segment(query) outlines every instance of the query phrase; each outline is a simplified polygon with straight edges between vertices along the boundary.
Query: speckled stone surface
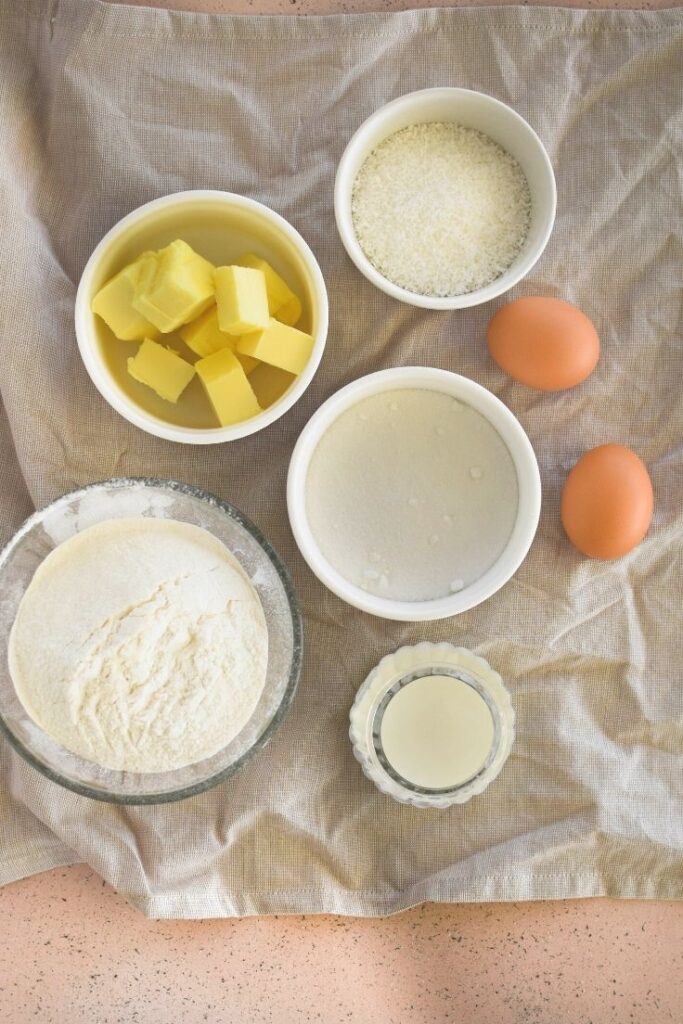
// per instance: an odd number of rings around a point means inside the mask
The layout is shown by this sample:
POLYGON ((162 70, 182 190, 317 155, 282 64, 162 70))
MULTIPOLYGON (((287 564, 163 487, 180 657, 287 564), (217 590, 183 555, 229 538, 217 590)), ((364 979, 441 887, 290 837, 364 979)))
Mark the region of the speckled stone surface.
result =
MULTIPOLYGON (((683 904, 598 901, 423 907, 392 918, 363 920, 325 917, 165 922, 146 921, 87 867, 54 870, 0 889, 0 1020, 5 1024, 120 1024, 196 1024, 206 1021, 224 1024, 372 1022, 378 1024, 656 1024, 683 1021, 683 904)), ((152 6, 235 13, 309 13, 356 12, 430 6, 423 0, 131 0, 152 6)), ((626 0, 611 4, 567 1, 567 6, 668 7, 680 4, 626 0)))
POLYGON ((0 1019, 5 1024, 124 1024, 201 1024, 303 1024, 307 1022, 375 1024, 661 1024, 683 1020, 683 907, 599 900, 574 902, 423 907, 392 918, 363 920, 326 917, 148 922, 111 890, 87 867, 54 870, 0 891, 0 1019))

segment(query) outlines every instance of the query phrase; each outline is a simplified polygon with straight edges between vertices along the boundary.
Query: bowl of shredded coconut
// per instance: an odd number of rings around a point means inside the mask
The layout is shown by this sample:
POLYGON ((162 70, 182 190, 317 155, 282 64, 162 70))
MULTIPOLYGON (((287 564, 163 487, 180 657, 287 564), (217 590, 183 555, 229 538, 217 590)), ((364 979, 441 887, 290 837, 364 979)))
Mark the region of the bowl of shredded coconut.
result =
POLYGON ((0 555, 0 637, 6 655, 0 668, 0 726, 19 753, 45 775, 69 789, 97 799, 126 804, 162 803, 194 795, 228 778, 265 745, 281 722, 293 698, 301 669, 302 622, 288 573, 270 544, 244 515, 225 501, 186 484, 148 479, 114 479, 67 494, 28 519, 0 555))
POLYGON ((341 239, 351 259, 368 280, 392 297, 416 306, 434 309, 458 309, 487 302, 510 289, 532 269, 548 242, 556 214, 556 189, 552 165, 540 138, 519 114, 492 96, 461 88, 433 88, 407 94, 380 108, 360 126, 348 144, 339 164, 335 185, 335 216, 341 239))

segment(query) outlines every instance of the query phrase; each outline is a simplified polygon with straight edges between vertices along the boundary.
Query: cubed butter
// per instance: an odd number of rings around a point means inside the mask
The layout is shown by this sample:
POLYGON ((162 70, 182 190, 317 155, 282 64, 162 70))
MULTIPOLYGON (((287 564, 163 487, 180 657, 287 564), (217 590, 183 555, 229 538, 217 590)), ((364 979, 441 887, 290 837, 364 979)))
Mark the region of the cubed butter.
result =
POLYGON ((217 308, 215 304, 198 317, 182 327, 178 333, 187 346, 200 357, 205 357, 226 347, 234 350, 236 342, 235 337, 221 331, 218 324, 217 308))
POLYGON ((300 301, 296 295, 292 295, 291 299, 278 309, 276 317, 279 321, 288 325, 293 326, 300 320, 302 313, 302 306, 300 301))
POLYGON ((245 253, 235 262, 239 266, 260 270, 264 273, 270 315, 287 324, 294 325, 301 316, 301 303, 297 297, 284 280, 265 259, 259 257, 252 253, 245 253))
POLYGON ((262 271, 238 266, 217 267, 215 274, 215 283, 219 325, 221 330, 233 335, 241 335, 267 326, 269 319, 269 312, 265 276, 262 271))
POLYGON ((145 338, 155 338, 158 334, 157 328, 132 305, 141 280, 146 280, 154 271, 157 255, 153 252, 145 252, 133 262, 125 267, 107 282, 97 293, 91 303, 91 308, 94 313, 101 317, 117 338, 128 341, 141 341, 145 338))
POLYGON ((266 329, 243 335, 238 342, 237 351, 294 374, 301 373, 309 359, 313 348, 313 337, 291 326, 286 325, 272 317, 266 329))
POLYGON ((184 240, 178 239, 157 253, 155 273, 137 289, 133 302, 134 308, 151 322, 163 333, 174 331, 199 315, 214 302, 214 266, 197 253, 184 240))
MULTIPOLYGON (((179 332, 181 338, 192 351, 201 357, 206 357, 224 348, 228 348, 235 353, 239 336, 229 334, 220 330, 218 320, 217 307, 214 305, 197 318, 181 328, 179 332)), ((248 356, 238 354, 237 357, 248 375, 258 364, 258 360, 248 356)))
POLYGON ((134 357, 130 357, 127 361, 128 372, 136 380, 152 389, 163 399, 175 403, 194 376, 195 368, 174 351, 150 339, 145 339, 134 357))
POLYGON ((195 365, 196 370, 221 426, 226 426, 246 420, 258 414, 262 410, 241 364, 235 354, 229 348, 224 348, 198 361, 195 365))

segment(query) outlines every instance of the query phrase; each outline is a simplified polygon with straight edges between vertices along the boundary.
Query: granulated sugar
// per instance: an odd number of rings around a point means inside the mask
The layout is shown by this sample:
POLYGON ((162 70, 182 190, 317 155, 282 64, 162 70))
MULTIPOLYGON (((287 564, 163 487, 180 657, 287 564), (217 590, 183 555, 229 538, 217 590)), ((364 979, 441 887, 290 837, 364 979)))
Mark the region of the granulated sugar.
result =
POLYGON ((451 296, 471 292, 492 282, 509 268, 522 248, 529 229, 531 203, 527 180, 518 162, 507 151, 483 133, 456 124, 435 122, 412 125, 391 135, 373 151, 362 166, 355 181, 352 198, 352 218, 358 242, 372 265, 391 282, 415 293, 431 296, 451 296))
POLYGON ((509 450, 497 431, 480 413, 447 394, 431 390, 412 388, 385 392, 364 399, 340 415, 321 438, 311 459, 306 482, 306 513, 313 534, 323 556, 345 579, 369 592, 389 599, 423 601, 454 594, 481 577, 497 560, 507 544, 517 516, 518 492, 516 472, 509 450))

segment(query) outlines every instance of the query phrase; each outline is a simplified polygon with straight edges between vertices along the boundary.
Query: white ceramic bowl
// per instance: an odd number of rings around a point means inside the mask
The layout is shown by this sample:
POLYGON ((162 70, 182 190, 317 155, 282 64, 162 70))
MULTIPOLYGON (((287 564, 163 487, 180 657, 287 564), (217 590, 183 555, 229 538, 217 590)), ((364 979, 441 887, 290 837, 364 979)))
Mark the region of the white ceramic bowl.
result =
POLYGON ((379 617, 400 621, 428 621, 446 618, 477 606, 499 590, 514 574, 524 559, 536 533, 541 508, 541 486, 539 470, 533 448, 519 421, 497 397, 474 381, 445 370, 426 367, 401 367, 376 372, 354 381, 330 397, 313 415, 303 430, 292 454, 287 480, 287 499, 290 524, 299 549, 312 571, 332 592, 354 607, 379 617), (518 486, 518 504, 516 520, 508 543, 499 558, 489 570, 462 591, 435 600, 408 602, 388 599, 367 592, 344 578, 322 554, 311 530, 306 511, 306 479, 311 459, 320 439, 338 416, 363 399, 387 391, 418 388, 449 394, 479 412, 497 431, 508 448, 516 470, 518 486))
MULTIPOLYGON (((191 444, 209 444, 230 441, 254 433, 278 419, 301 397, 315 374, 324 350, 328 325, 328 297, 320 267, 305 240, 285 219, 261 203, 233 193, 210 190, 196 190, 175 193, 152 201, 130 212, 105 235, 88 260, 79 284, 75 308, 75 324, 77 340, 84 364, 95 386, 114 409, 139 428, 164 439, 191 444), (125 359, 135 351, 135 343, 117 342, 102 320, 90 311, 92 297, 111 276, 146 249, 158 249, 180 237, 217 265, 225 265, 245 251, 255 250, 269 261, 302 299, 303 313, 299 326, 314 336, 313 352, 305 369, 276 401, 257 416, 232 426, 222 427, 180 425, 144 409, 122 387, 116 377, 125 378, 125 359)), ((161 414, 164 404, 153 399, 161 414)))
POLYGON ((491 96, 466 89, 445 87, 428 89, 406 94, 380 108, 360 126, 349 142, 341 158, 336 176, 334 200, 337 227, 343 243, 350 257, 364 276, 381 290, 399 300, 412 305, 429 309, 450 310, 482 304, 506 292, 528 274, 545 249, 554 223, 556 207, 556 187, 552 165, 542 142, 527 122, 511 108, 491 96), (529 185, 532 204, 530 229, 522 250, 506 272, 487 286, 464 294, 446 297, 427 296, 409 291, 389 281, 367 259, 356 238, 351 211, 352 190, 357 175, 366 158, 387 137, 408 126, 427 122, 451 122, 482 131, 509 152, 522 167, 529 185))

